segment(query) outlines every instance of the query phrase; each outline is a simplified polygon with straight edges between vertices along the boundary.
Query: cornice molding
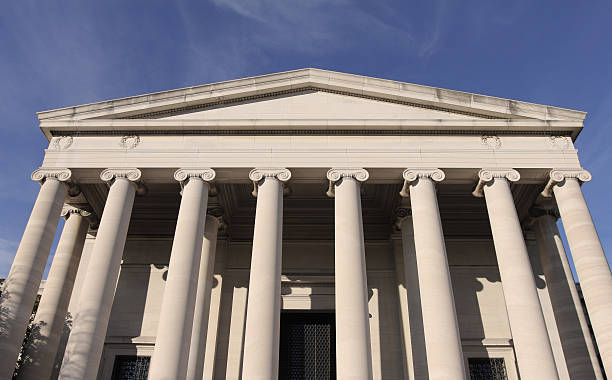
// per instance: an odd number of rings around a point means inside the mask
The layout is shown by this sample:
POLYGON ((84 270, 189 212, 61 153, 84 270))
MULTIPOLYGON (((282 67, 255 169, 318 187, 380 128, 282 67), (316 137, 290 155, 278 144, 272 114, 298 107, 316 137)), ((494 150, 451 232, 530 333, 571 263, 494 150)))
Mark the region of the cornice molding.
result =
POLYGON ((334 187, 337 182, 346 177, 355 179, 358 183, 367 181, 369 177, 369 172, 362 168, 333 168, 328 171, 326 176, 329 181, 329 187, 326 193, 329 197, 334 197, 335 194, 334 187))
POLYGON ((552 197, 553 193, 553 186, 557 184, 562 183, 568 178, 574 178, 578 180, 580 184, 585 182, 589 182, 592 178, 591 173, 584 169, 581 168, 577 169, 554 169, 549 172, 549 179, 545 187, 541 193, 542 196, 547 198, 552 197))
POLYGON ((404 170, 403 175, 404 183, 399 195, 403 197, 409 197, 409 185, 421 178, 428 178, 436 182, 439 182, 445 179, 445 173, 441 169, 435 168, 422 168, 420 169, 408 169, 404 170))
MULTIPOLYGON (((210 184, 216 177, 216 173, 213 169, 209 168, 182 168, 175 171, 174 175, 174 179, 180 183, 181 189, 181 193, 188 181, 193 178, 198 178, 210 184)), ((210 188, 209 191, 210 194, 210 188)))
POLYGON ((52 178, 56 180, 64 183, 67 188, 68 194, 72 197, 79 195, 81 191, 79 187, 72 179, 72 173, 70 169, 40 168, 32 172, 31 176, 30 176, 32 180, 37 181, 42 186, 48 178, 52 178))
POLYGON ((100 175, 101 180, 107 183, 110 188, 116 179, 126 179, 133 183, 136 187, 136 193, 139 195, 143 195, 147 193, 147 189, 141 179, 142 173, 139 169, 135 168, 109 168, 102 171, 100 175))
POLYGON ((481 169, 478 173, 478 182, 472 194, 476 197, 483 197, 484 195, 483 189, 485 185, 491 182, 495 179, 505 179, 512 182, 517 182, 520 178, 520 173, 514 169, 509 168, 505 169, 481 169))
POLYGON ((279 181, 283 187, 283 189, 287 189, 285 183, 291 179, 291 173, 288 169, 284 168, 254 168, 249 173, 249 179, 253 182, 254 188, 251 194, 255 197, 257 197, 259 183, 260 185, 263 181, 268 178, 273 178, 279 181))

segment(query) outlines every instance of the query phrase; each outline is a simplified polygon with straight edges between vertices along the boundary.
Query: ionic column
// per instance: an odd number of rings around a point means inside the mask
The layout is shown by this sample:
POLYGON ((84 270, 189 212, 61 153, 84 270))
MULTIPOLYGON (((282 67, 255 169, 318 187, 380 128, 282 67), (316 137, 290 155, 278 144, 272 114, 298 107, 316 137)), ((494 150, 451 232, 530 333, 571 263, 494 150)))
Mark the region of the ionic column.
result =
POLYGON ((365 249, 363 230, 360 184, 369 178, 369 173, 364 169, 334 169, 328 170, 327 177, 331 183, 327 194, 334 197, 335 219, 335 294, 336 316, 336 366, 338 379, 372 380, 372 361, 370 335, 368 303, 368 291, 366 274, 365 249))
POLYGON ((531 208, 530 213, 534 219, 533 225, 537 245, 557 327, 569 374, 571 379, 602 379, 602 375, 579 296, 577 291, 564 247, 556 223, 558 216, 555 209, 550 208, 531 208))
POLYGON ((612 374, 612 274, 585 200, 580 187, 580 183, 590 181, 591 175, 585 170, 551 170, 550 179, 542 195, 550 196, 552 190, 559 210, 585 301, 597 344, 605 370, 608 375, 612 374))
POLYGON ((466 375, 459 331, 444 238, 437 201, 434 181, 438 182, 443 180, 446 175, 439 169, 408 169, 403 172, 404 186, 400 194, 405 197, 410 196, 414 234, 414 238, 424 333, 428 374, 430 380, 447 379, 464 379, 466 375))
POLYGON ((110 188, 86 274, 80 294, 72 330, 68 340, 59 376, 63 380, 96 380, 117 282, 135 195, 144 193, 145 187, 140 183, 141 173, 139 169, 106 169, 100 175, 101 179, 109 184, 110 188))
POLYGON ((279 358, 281 291, 282 247, 283 197, 283 183, 290 179, 291 173, 286 169, 255 169, 250 172, 249 177, 254 183, 254 194, 257 198, 252 254, 249 284, 242 375, 242 380, 274 380, 278 378, 278 362, 279 358))
POLYGON ((186 380, 202 380, 203 375, 209 316, 211 294, 212 288, 217 238, 220 222, 218 217, 208 214, 206 219, 199 271, 193 323, 186 380))
POLYGON ((27 224, 8 276, 2 290, 2 296, 0 300, 0 378, 10 379, 14 370, 18 354, 20 350, 54 237, 67 190, 66 185, 71 178, 71 171, 67 169, 49 169, 41 168, 32 173, 31 178, 42 185, 27 224))
POLYGON ((44 292, 41 298, 33 324, 36 334, 31 335, 25 349, 25 360, 20 371, 20 379, 30 379, 34 380, 50 378, 65 322, 68 307, 80 259, 90 222, 88 219, 94 217, 90 212, 73 206, 65 205, 62 211, 62 215, 66 220, 52 263, 45 285, 44 292))
POLYGON ((202 250, 202 242, 205 226, 209 186, 208 182, 214 180, 215 172, 211 169, 178 169, 174 175, 175 179, 181 183, 182 191, 182 196, 171 253, 166 284, 163 297, 154 351, 148 378, 152 380, 165 380, 184 379, 186 375, 190 344, 192 336, 193 320, 198 282, 198 272, 202 250))
POLYGON ((538 296, 536 286, 523 235, 508 181, 518 181, 521 175, 514 169, 484 169, 479 172, 479 182, 473 194, 479 197, 485 197, 506 305, 517 362, 521 378, 530 379, 558 379, 554 358, 538 296))

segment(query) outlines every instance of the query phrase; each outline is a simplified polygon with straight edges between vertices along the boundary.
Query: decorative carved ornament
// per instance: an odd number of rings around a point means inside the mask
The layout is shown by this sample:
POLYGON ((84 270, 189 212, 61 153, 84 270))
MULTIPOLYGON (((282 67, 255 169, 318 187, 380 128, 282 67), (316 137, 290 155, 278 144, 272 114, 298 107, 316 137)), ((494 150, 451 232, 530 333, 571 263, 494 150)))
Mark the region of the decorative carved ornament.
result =
POLYGON ((123 136, 120 138, 119 145, 124 149, 132 149, 136 147, 140 142, 140 137, 137 135, 125 135, 127 136, 123 136))
POLYGON ((481 169, 478 174, 479 180, 476 187, 472 193, 475 197, 483 197, 484 195, 483 189, 485 185, 491 182, 495 179, 501 179, 503 178, 514 183, 520 179, 520 173, 513 169, 481 169))
POLYGON ((485 135, 481 136, 481 143, 494 149, 496 149, 500 148, 502 144, 501 140, 498 136, 494 135, 485 135))
POLYGON ((249 174, 249 179, 253 182, 254 188, 252 192, 253 196, 257 197, 258 190, 258 186, 261 182, 267 178, 274 178, 281 182, 282 187, 286 190, 285 183, 291 179, 291 173, 288 169, 284 168, 256 168, 251 170, 249 174))
POLYGON ((552 147, 556 149, 562 149, 560 150, 566 149, 570 146, 570 142, 571 142, 570 138, 566 136, 550 136, 549 138, 549 142, 552 147))
POLYGON ((142 195, 146 194, 147 190, 144 184, 141 179, 142 173, 139 169, 135 168, 107 168, 100 174, 100 178, 107 183, 109 187, 114 183, 116 179, 126 179, 133 183, 136 187, 136 192, 138 195, 142 195))
POLYGON ((445 174, 442 170, 435 168, 427 168, 423 169, 408 169, 404 170, 403 174, 404 184, 399 194, 403 197, 409 197, 409 185, 421 178, 428 178, 436 182, 439 182, 445 179, 445 174))
POLYGON ((411 209, 407 207, 399 207, 394 210, 394 213, 396 218, 395 222, 395 226, 397 230, 401 230, 402 228, 402 224, 406 221, 411 221, 412 213, 411 214, 411 209))
POLYGON ((355 179, 358 183, 366 181, 369 177, 368 171, 362 168, 331 168, 327 173, 327 177, 329 181, 329 187, 326 194, 330 197, 334 197, 335 193, 335 184, 343 178, 351 178, 355 179))
POLYGON ((52 178, 65 184, 68 190, 68 194, 73 197, 78 195, 80 193, 80 189, 72 180, 72 173, 70 169, 43 168, 39 168, 31 174, 31 179, 38 182, 43 185, 48 178, 52 178))
POLYGON ((567 178, 574 178, 578 180, 580 184, 590 181, 592 179, 592 175, 586 170, 581 168, 577 169, 554 169, 549 172, 549 179, 544 189, 540 194, 544 197, 551 197, 553 193, 553 186, 559 183, 563 183, 567 178))
MULTIPOLYGON (((177 170, 174 174, 174 179, 180 182, 181 188, 181 195, 184 187, 191 178, 199 178, 204 181, 208 183, 213 181, 216 177, 216 173, 213 169, 209 168, 182 168, 177 170)), ((209 188, 209 196, 210 194, 210 186, 209 188)))
POLYGON ((59 136, 57 137, 53 137, 51 142, 51 146, 56 150, 63 150, 67 149, 72 145, 73 141, 73 137, 71 136, 59 136))

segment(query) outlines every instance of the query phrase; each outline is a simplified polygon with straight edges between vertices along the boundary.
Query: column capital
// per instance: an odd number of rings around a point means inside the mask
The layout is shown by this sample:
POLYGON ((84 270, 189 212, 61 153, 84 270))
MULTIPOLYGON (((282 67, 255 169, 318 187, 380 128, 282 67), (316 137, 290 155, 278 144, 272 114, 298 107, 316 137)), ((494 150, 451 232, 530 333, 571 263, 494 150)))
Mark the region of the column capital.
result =
POLYGON ((257 197, 258 189, 258 184, 263 180, 267 178, 274 178, 281 182, 284 188, 284 183, 291 179, 291 173, 288 169, 284 168, 255 168, 250 171, 249 175, 249 179, 253 182, 254 188, 252 192, 253 196, 257 197))
POLYGON ((369 177, 368 171, 362 168, 333 168, 328 171, 326 176, 329 181, 329 186, 328 190, 326 194, 330 197, 334 197, 334 187, 335 183, 346 177, 354 179, 359 182, 365 182, 369 177))
POLYGON ((132 182, 136 187, 136 193, 139 195, 144 195, 147 190, 144 184, 141 179, 142 173, 139 169, 135 168, 109 168, 102 171, 99 177, 110 186, 113 184, 116 179, 121 178, 126 179, 132 182))
POLYGON ((544 189, 540 194, 544 197, 552 197, 552 189, 554 185, 564 182, 566 178, 576 178, 580 184, 590 181, 592 177, 591 173, 581 168, 576 169, 554 169, 549 172, 549 179, 544 189))
POLYGON ((67 204, 62 207, 61 215, 66 221, 72 214, 78 214, 83 217, 86 218, 89 223, 89 225, 92 230, 96 230, 99 225, 99 219, 95 213, 91 209, 89 206, 78 206, 67 204))
POLYGON ((409 197, 409 185, 416 181, 420 178, 429 178, 435 182, 439 182, 445 179, 445 173, 441 169, 435 168, 422 168, 418 169, 408 169, 404 170, 403 174, 404 184, 399 194, 403 197, 409 197))
POLYGON ((412 217, 412 212, 411 208, 407 207, 398 207, 394 210, 395 220, 395 226, 397 230, 401 230, 402 223, 407 219, 412 217))
POLYGON ((516 170, 511 168, 503 169, 481 169, 478 173, 478 178, 479 180, 472 194, 476 197, 483 197, 484 195, 483 190, 484 186, 492 181, 497 178, 501 179, 503 178, 514 183, 520 179, 520 173, 516 170))
POLYGON ((80 193, 80 189, 72 179, 72 173, 70 169, 66 168, 46 168, 42 167, 32 172, 31 176, 30 176, 32 180, 39 182, 40 185, 43 185, 47 178, 52 178, 58 181, 65 183, 68 190, 68 194, 71 196, 76 196, 80 193))
POLYGON ((206 182, 211 182, 216 178, 216 173, 213 169, 209 168, 182 168, 175 171, 174 175, 174 179, 180 183, 182 190, 188 181, 192 178, 199 178, 206 182))

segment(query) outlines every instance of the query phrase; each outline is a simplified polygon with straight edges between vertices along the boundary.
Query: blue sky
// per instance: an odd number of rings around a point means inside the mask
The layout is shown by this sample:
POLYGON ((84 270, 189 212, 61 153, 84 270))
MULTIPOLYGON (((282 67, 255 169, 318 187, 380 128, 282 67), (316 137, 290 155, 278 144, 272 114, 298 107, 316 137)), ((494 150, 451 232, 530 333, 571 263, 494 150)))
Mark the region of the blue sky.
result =
POLYGON ((2 2, 0 21, 0 278, 7 274, 39 187, 28 175, 40 165, 47 142, 37 126, 36 111, 310 66, 588 111, 585 127, 577 142, 583 166, 592 172, 594 179, 583 188, 606 251, 612 249, 612 222, 609 192, 612 187, 610 143, 612 136, 612 2, 603 0, 592 0, 587 2, 506 0, 468 1, 439 0, 423 1, 275 0, 149 1, 126 0, 86 1, 66 0, 46 1, 23 0, 2 2))

